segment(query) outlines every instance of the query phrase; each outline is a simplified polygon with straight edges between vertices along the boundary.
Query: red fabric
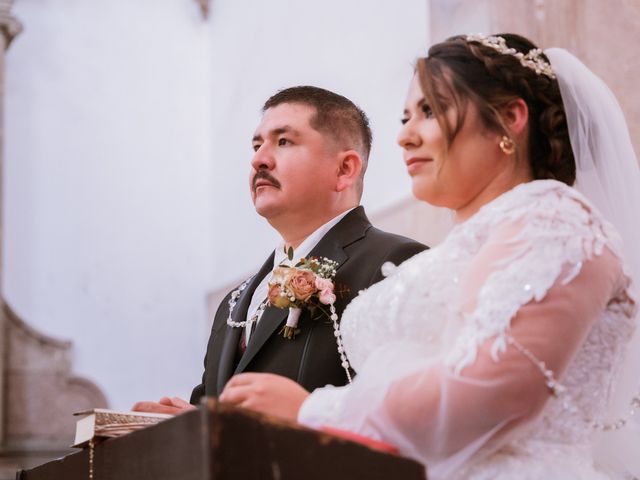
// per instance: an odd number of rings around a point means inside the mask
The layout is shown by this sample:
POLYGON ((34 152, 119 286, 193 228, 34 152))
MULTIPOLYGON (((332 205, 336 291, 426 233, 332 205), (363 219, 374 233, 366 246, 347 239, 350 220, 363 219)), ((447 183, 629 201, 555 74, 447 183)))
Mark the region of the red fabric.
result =
POLYGON ((376 440, 345 430, 325 426, 320 428, 322 432, 364 445, 370 448, 387 453, 398 455, 399 453, 398 449, 394 446, 381 441, 376 440))

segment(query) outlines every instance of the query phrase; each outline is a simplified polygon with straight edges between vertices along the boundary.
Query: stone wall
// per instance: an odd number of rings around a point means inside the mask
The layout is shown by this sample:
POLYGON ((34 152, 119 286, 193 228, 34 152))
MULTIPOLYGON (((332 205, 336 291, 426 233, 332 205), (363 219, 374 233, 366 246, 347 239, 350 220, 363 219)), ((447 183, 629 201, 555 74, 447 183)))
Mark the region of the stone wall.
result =
POLYGON ((527 36, 542 48, 563 47, 572 52, 607 83, 618 99, 625 114, 636 153, 640 151, 640 94, 637 87, 637 80, 640 76, 640 66, 636 47, 640 42, 640 2, 635 0, 432 0, 431 5, 431 37, 433 42, 441 40, 451 35, 462 33, 490 33, 511 32, 527 36))
MULTIPOLYGON (((86 379, 72 375, 71 360, 71 343, 46 336, 29 326, 12 310, 3 297, 4 292, 0 285, 0 480, 14 479, 17 468, 27 468, 67 453, 72 442, 75 429, 75 420, 71 414, 77 411, 107 406, 106 398, 96 385, 86 379)), ((21 23, 11 15, 12 0, 0 0, 0 259, 2 258, 3 238, 2 217, 4 196, 2 192, 4 167, 3 159, 4 145, 3 108, 5 53, 14 37, 22 31, 21 23)), ((0 278, 2 273, 2 266, 0 262, 0 278)))

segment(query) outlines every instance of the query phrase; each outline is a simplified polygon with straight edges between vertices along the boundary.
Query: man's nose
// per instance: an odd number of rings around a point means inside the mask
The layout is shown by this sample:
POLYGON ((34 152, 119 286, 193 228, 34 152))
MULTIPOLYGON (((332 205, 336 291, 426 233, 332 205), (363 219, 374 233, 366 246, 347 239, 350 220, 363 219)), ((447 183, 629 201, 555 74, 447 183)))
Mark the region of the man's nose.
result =
POLYGON ((275 165, 275 160, 268 147, 263 144, 255 152, 251 164, 253 169, 257 171, 261 169, 272 170, 275 165))

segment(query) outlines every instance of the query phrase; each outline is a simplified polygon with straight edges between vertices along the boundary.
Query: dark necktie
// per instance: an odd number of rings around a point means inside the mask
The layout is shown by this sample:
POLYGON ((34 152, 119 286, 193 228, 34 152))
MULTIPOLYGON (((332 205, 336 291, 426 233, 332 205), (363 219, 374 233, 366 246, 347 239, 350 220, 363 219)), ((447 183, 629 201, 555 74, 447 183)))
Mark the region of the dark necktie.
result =
MULTIPOLYGON (((246 328, 243 328, 240 339, 238 348, 240 358, 246 350, 247 346, 246 337, 246 328)), ((261 315, 259 315, 262 309, 260 304, 257 310, 253 315, 254 319, 251 323, 251 330, 250 339, 252 338, 255 331, 261 315)))

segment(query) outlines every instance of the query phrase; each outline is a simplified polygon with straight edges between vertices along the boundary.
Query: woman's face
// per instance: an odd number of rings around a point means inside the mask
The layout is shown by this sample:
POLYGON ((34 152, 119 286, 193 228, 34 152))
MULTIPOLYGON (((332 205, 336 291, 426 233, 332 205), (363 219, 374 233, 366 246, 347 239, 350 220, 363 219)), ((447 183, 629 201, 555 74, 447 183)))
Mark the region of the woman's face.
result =
MULTIPOLYGON (((408 92, 403 118, 403 126, 398 137, 398 143, 403 149, 403 157, 412 180, 412 188, 414 196, 433 205, 445 207, 455 210, 459 220, 464 220, 473 214, 484 204, 513 187, 512 178, 515 173, 515 157, 504 155, 499 146, 501 135, 486 129, 481 122, 476 107, 469 101, 464 122, 446 154, 446 138, 424 97, 417 74, 413 76, 408 92)), ((456 120, 456 111, 451 106, 446 112, 447 121, 453 126, 456 120)))

